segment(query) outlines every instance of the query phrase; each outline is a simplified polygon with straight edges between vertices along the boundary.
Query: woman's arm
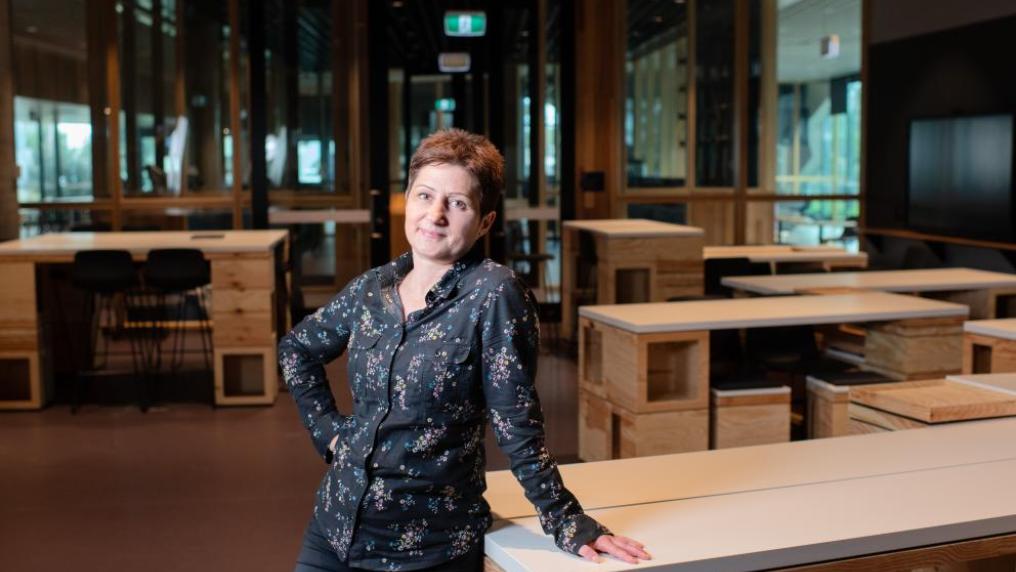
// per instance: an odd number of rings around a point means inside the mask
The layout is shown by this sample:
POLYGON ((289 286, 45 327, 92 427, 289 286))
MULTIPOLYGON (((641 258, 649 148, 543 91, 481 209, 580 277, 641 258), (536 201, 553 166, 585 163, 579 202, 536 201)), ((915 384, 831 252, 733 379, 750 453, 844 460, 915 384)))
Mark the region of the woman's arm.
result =
POLYGON ((340 356, 345 349, 350 336, 354 310, 358 307, 360 294, 366 277, 361 276, 351 282, 326 305, 300 322, 280 341, 278 354, 284 380, 297 405, 302 422, 309 431, 316 450, 324 458, 326 463, 331 463, 331 452, 328 446, 339 433, 347 418, 338 412, 323 366, 340 356))
POLYGON ((612 554, 623 560, 635 562, 635 556, 648 558, 639 544, 622 537, 615 537, 604 527, 586 514, 573 494, 564 487, 556 462, 545 447, 544 420, 535 387, 539 341, 537 306, 530 291, 515 278, 503 282, 484 299, 481 315, 482 362, 483 384, 488 410, 498 444, 510 459, 512 472, 523 487, 526 495, 536 508, 545 533, 554 535, 556 544, 563 550, 595 561, 598 550, 612 554))

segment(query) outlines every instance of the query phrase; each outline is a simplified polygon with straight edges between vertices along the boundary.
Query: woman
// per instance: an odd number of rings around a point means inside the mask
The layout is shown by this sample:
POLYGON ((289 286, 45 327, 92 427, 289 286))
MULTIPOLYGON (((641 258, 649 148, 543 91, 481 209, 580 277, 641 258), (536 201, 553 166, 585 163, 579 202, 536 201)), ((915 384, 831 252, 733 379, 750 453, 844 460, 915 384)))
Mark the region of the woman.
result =
POLYGON ((298 324, 279 344, 283 375, 317 450, 331 466, 322 480, 296 570, 482 570, 484 534, 492 520, 482 494, 485 489, 484 429, 489 416, 500 448, 510 457, 512 471, 537 509, 543 527, 562 549, 597 562, 599 551, 633 563, 649 557, 637 542, 612 534, 583 512, 575 497, 564 487, 557 466, 545 447, 542 415, 534 386, 539 336, 536 305, 531 294, 507 268, 473 254, 472 247, 491 228, 503 183, 503 157, 486 138, 452 129, 426 137, 411 160, 406 198, 405 232, 412 251, 355 279, 324 307, 298 324), (348 375, 354 402, 352 416, 339 414, 322 366, 349 349, 348 375))

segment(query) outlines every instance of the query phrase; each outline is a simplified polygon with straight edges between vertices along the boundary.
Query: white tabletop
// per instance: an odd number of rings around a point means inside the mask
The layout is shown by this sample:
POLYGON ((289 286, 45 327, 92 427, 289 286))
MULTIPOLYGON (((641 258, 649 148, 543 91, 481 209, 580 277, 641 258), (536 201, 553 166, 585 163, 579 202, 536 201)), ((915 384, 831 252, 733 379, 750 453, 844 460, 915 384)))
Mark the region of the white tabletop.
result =
POLYGON ((584 306, 579 309, 580 316, 597 320, 633 333, 650 333, 818 324, 968 316, 969 308, 964 305, 884 292, 860 292, 838 295, 787 296, 766 298, 746 298, 681 302, 584 306))
POLYGON ((615 238, 704 236, 704 230, 698 227, 675 224, 643 219, 590 219, 588 220, 570 220, 563 223, 563 227, 587 231, 615 238))
MULTIPOLYGON (((720 495, 796 485, 906 472, 966 464, 1016 458, 1016 439, 1002 437, 1005 432, 1016 433, 1016 418, 1009 418, 940 425, 917 431, 895 431, 868 435, 779 443, 775 444, 608 461, 562 465, 560 469, 565 484, 587 510, 619 506, 720 495)), ((503 519, 534 516, 536 511, 509 470, 487 472, 487 499, 496 518, 503 519)))
POLYGON ((14 240, 0 243, 0 257, 27 257, 62 255, 72 256, 76 251, 96 249, 126 249, 135 255, 145 255, 150 250, 158 248, 196 248, 206 253, 244 253, 267 252, 286 237, 287 230, 233 230, 219 231, 204 231, 113 232, 83 232, 46 234, 26 239, 14 240))
POLYGON ((964 268, 943 268, 935 269, 899 270, 883 271, 791 274, 771 276, 744 276, 722 278, 722 284, 729 287, 762 294, 791 294, 807 290, 831 288, 842 288, 896 292, 922 292, 1016 287, 1016 274, 1011 274, 964 268))
POLYGON ((962 374, 946 376, 950 380, 991 390, 1000 391, 1011 394, 1016 394, 1016 373, 994 373, 992 374, 962 374))
MULTIPOLYGON (((643 541, 655 559, 637 567, 684 570, 739 570, 795 565, 1016 531, 1016 489, 1005 483, 1016 476, 1016 448, 1011 437, 1016 421, 1010 418, 933 427, 926 429, 576 465, 561 467, 565 483, 590 514, 616 532, 643 541)), ((520 514, 512 519, 501 518, 487 535, 486 554, 506 570, 588 570, 588 564, 557 550, 541 530, 532 510, 518 512, 519 498, 497 493, 513 485, 508 471, 488 474, 488 498, 496 515, 520 514)), ((611 570, 632 568, 609 559, 596 569, 611 570)))
MULTIPOLYGON (((1016 488, 1010 485, 1016 477, 1016 460, 994 462, 864 478, 590 511, 590 515, 615 532, 641 540, 654 559, 635 566, 608 559, 595 570, 655 569, 660 570, 758 570, 840 559, 1009 533, 1016 531, 1016 488)), ((486 536, 485 553, 507 572, 528 571, 589 571, 590 564, 555 548, 549 538, 542 533, 537 516, 497 523, 486 536)))
POLYGON ((837 264, 866 266, 868 261, 868 254, 863 252, 857 253, 849 252, 842 248, 825 246, 817 247, 800 247, 784 245, 749 245, 745 246, 708 246, 703 249, 703 259, 736 258, 747 258, 752 262, 762 263, 781 262, 827 262, 837 264))
POLYGON ((965 322, 964 327, 964 331, 975 334, 1011 340, 1016 340, 1016 318, 1010 319, 974 320, 965 322))

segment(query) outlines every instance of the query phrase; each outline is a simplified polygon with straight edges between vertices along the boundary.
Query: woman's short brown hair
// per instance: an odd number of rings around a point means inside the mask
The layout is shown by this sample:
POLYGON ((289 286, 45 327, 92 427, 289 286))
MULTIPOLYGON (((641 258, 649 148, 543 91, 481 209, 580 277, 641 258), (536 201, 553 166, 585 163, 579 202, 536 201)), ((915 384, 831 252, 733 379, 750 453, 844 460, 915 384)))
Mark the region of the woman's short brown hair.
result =
POLYGON ((460 166, 475 177, 479 186, 481 216, 495 210, 504 185, 504 160, 500 152, 486 137, 459 129, 448 129, 435 132, 422 141, 411 158, 409 170, 407 191, 411 188, 418 173, 424 166, 445 164, 460 166))

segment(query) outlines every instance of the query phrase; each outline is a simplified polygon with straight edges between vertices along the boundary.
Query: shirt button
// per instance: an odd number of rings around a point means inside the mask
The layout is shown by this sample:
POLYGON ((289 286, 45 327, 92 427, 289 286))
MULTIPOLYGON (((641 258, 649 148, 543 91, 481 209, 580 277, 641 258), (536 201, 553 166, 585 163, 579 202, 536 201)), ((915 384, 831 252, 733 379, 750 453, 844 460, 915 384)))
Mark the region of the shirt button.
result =
POLYGON ((377 468, 379 467, 378 463, 373 463, 373 468, 377 468))

